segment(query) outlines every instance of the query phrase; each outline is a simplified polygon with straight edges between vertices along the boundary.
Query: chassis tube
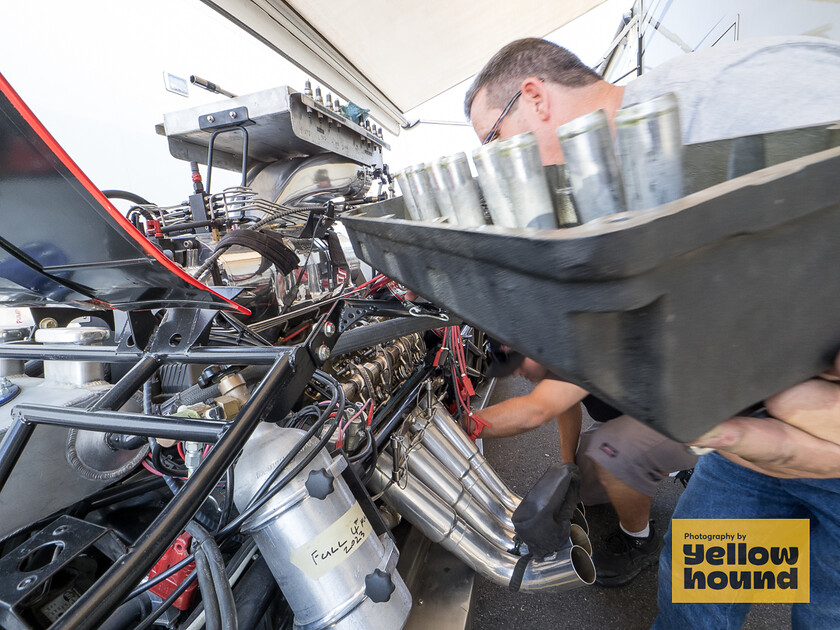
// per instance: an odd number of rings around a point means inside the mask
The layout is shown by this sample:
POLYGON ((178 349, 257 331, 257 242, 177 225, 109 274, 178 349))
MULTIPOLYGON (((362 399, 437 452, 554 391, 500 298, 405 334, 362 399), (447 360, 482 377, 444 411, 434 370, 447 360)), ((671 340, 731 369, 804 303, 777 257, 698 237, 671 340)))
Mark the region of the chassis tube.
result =
POLYGON ((14 414, 32 424, 50 425, 101 432, 118 432, 133 435, 210 443, 214 443, 218 441, 221 432, 228 423, 171 416, 164 417, 134 413, 107 411, 86 411, 79 409, 31 404, 21 404, 14 409, 14 414))
POLYGON ((0 358, 17 359, 64 360, 115 363, 137 363, 148 357, 160 363, 210 364, 214 363, 227 364, 271 365, 282 355, 293 351, 293 347, 250 347, 246 349, 239 347, 221 347, 199 348, 178 352, 157 352, 146 354, 139 352, 124 352, 116 346, 109 347, 93 346, 71 346, 60 344, 5 344, 0 353, 0 358))
MULTIPOLYGON (((259 423, 271 409, 278 395, 296 375, 288 352, 279 357, 238 415, 194 474, 140 537, 131 550, 121 558, 51 626, 51 630, 88 630, 97 627, 145 575, 170 544, 173 536, 182 531, 248 440, 259 423)), ((311 373, 297 375, 309 378, 315 366, 304 360, 311 373)))
POLYGON ((160 362, 154 357, 149 355, 144 355, 137 364, 133 367, 103 396, 91 407, 90 411, 106 410, 111 411, 121 408, 134 394, 157 370, 160 362))

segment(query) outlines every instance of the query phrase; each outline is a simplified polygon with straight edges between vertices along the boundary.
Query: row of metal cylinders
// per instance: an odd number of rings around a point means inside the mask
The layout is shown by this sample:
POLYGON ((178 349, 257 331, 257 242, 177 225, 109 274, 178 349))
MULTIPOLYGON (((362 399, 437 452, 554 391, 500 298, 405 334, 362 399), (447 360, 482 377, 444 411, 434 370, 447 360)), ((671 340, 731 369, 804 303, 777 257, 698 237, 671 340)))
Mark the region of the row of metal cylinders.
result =
POLYGON ((673 94, 668 94, 620 109, 614 119, 616 136, 614 141, 606 113, 600 109, 558 127, 556 134, 565 159, 565 166, 559 179, 550 183, 541 161, 536 137, 529 132, 479 147, 471 152, 479 184, 474 181, 466 153, 442 157, 430 163, 411 166, 395 174, 409 217, 416 221, 440 221, 442 216, 450 224, 468 227, 491 223, 500 227, 550 229, 572 226, 624 212, 648 209, 673 201, 683 196, 682 142, 677 100, 673 94))

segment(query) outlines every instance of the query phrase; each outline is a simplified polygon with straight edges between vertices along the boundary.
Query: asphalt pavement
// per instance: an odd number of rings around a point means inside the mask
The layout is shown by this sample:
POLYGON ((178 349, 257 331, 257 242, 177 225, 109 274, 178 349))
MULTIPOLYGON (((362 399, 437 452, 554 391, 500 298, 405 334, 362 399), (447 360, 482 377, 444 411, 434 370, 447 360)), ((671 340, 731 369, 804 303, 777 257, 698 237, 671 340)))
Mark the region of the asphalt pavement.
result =
MULTIPOLYGON (((473 630, 496 630, 515 628, 534 630, 594 629, 647 630, 656 616, 657 570, 655 566, 641 573, 631 584, 618 588, 606 588, 595 585, 559 593, 529 594, 515 593, 478 577, 473 617, 473 630)), ((524 495, 550 464, 561 459, 556 423, 549 423, 538 429, 516 437, 484 441, 485 454, 503 479, 520 495, 524 495)), ((785 630, 790 628, 790 604, 763 604, 753 606, 744 625, 745 630, 785 630)), ((660 484, 652 505, 652 515, 659 537, 664 534, 683 488, 679 482, 668 478, 660 484)), ((588 507, 586 513, 594 548, 617 527, 617 517, 610 505, 588 507)), ((498 382, 489 404, 529 392, 532 385, 522 377, 509 377, 498 382)), ((584 416, 584 428, 590 421, 584 416)))

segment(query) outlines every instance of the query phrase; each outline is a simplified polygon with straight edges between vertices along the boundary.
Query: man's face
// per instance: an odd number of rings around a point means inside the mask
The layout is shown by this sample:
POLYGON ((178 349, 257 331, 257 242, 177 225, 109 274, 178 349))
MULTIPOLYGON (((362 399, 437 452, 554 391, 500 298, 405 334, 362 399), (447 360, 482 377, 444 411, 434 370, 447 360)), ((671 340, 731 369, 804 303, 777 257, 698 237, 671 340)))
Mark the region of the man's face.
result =
MULTIPOLYGON (((536 137, 543 165, 564 163, 562 152, 555 134, 555 125, 550 121, 541 120, 538 113, 523 94, 517 101, 501 122, 497 130, 497 139, 504 139, 527 132, 532 132, 536 137)), ((470 119, 473 127, 480 141, 484 140, 490 132, 503 112, 505 107, 492 107, 487 102, 487 92, 484 88, 479 91, 474 100, 470 112, 470 119)))

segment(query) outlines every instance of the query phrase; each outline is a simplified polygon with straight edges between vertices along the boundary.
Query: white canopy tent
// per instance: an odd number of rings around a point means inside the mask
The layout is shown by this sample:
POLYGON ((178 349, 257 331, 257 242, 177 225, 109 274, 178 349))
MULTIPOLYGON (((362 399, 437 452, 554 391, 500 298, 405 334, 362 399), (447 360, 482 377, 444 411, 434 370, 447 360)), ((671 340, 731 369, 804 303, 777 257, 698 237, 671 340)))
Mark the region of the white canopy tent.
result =
POLYGON ((226 0, 202 0, 207 4, 303 69, 332 90, 362 107, 371 109, 371 115, 391 133, 398 134, 400 126, 407 122, 403 114, 476 73, 495 51, 507 42, 523 37, 543 37, 598 5, 605 0, 566 0, 551 2, 543 0, 472 0, 468 1, 436 0, 226 0))

